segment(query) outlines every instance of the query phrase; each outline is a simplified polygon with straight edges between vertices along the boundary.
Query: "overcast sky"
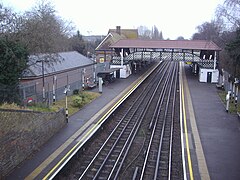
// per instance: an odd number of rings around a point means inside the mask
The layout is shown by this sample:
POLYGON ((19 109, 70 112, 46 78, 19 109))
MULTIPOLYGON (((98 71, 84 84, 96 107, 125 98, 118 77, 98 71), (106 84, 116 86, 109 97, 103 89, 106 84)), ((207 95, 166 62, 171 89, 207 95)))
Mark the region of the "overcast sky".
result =
MULTIPOLYGON (((215 11, 218 4, 222 4, 223 0, 79 0, 51 0, 59 16, 66 20, 72 21, 81 34, 86 35, 106 35, 109 28, 115 28, 118 24, 122 28, 136 28, 142 25, 147 26, 150 30, 155 24, 159 30, 163 32, 163 37, 165 38, 175 39, 180 36, 189 39, 196 31, 196 26, 200 25, 205 22, 214 19, 215 11)), ((4 6, 12 7, 13 10, 17 12, 23 12, 30 9, 36 4, 37 0, 1 0, 4 6)))

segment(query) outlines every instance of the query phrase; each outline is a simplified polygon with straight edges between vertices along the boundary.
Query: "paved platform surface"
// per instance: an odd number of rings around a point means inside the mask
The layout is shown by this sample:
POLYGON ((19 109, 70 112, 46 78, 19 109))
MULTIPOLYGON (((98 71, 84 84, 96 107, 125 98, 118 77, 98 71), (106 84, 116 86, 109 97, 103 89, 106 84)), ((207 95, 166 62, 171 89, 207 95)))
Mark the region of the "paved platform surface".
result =
MULTIPOLYGON (((240 179, 240 122, 237 115, 230 114, 225 112, 225 107, 218 95, 217 91, 215 84, 203 83, 198 82, 198 76, 194 76, 191 72, 190 66, 185 66, 186 74, 188 83, 195 116, 196 122, 202 145, 210 178, 210 179, 215 180, 228 180, 226 179, 236 180, 240 179)), ((193 166, 196 166, 197 162, 193 159, 193 166)), ((199 176, 195 176, 195 179, 199 179, 199 176)))
MULTIPOLYGON (((140 76, 146 72, 148 67, 139 72, 132 75, 125 79, 117 79, 112 83, 108 84, 107 86, 103 86, 102 94, 96 99, 91 103, 82 108, 80 111, 69 117, 69 123, 64 127, 55 135, 37 152, 34 155, 24 162, 9 175, 6 179, 42 179, 53 167, 63 156, 54 157, 58 154, 63 154, 62 152, 66 153, 68 151, 74 146, 80 137, 79 134, 87 128, 86 124, 94 123, 95 119, 93 118, 98 118, 107 110, 107 106, 111 106, 114 102, 117 96, 121 95, 121 93, 131 87, 140 76)), ((98 87, 90 91, 98 92, 98 87)))

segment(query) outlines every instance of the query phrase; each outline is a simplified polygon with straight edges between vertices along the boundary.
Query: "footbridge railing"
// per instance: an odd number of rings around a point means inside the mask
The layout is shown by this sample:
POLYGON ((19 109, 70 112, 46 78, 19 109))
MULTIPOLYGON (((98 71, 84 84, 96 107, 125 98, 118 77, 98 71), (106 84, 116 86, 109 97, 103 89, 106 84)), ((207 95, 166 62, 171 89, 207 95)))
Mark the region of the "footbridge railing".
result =
MULTIPOLYGON (((157 60, 174 61, 179 61, 197 63, 200 67, 209 68, 213 68, 214 66, 214 60, 212 59, 201 59, 200 57, 200 53, 179 52, 171 52, 173 51, 166 52, 146 51, 147 52, 141 51, 143 52, 135 52, 131 53, 123 58, 123 64, 126 64, 130 62, 131 61, 153 61, 157 60)), ((112 59, 112 64, 119 65, 121 64, 121 57, 117 56, 114 56, 112 59)))

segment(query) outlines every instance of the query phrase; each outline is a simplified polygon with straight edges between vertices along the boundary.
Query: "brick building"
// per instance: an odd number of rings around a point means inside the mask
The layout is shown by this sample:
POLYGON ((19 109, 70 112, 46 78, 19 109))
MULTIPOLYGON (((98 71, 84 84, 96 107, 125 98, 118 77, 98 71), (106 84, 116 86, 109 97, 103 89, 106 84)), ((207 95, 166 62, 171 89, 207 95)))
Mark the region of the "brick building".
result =
POLYGON ((95 81, 95 77, 96 71, 95 62, 88 58, 75 51, 68 52, 62 52, 52 55, 43 54, 36 56, 29 56, 29 64, 31 64, 27 70, 25 70, 24 75, 20 82, 20 91, 22 98, 25 102, 30 98, 35 101, 40 102, 45 99, 52 102, 53 98, 52 98, 55 94, 56 100, 60 99, 64 97, 64 90, 67 85, 70 85, 70 90, 71 92, 76 89, 80 89, 87 86, 87 83, 95 81))
POLYGON ((116 26, 116 29, 109 29, 108 34, 98 46, 95 51, 96 53, 96 62, 99 63, 110 62, 113 55, 115 53, 110 46, 115 43, 121 39, 137 39, 138 37, 138 29, 121 29, 121 27, 120 26, 116 26))

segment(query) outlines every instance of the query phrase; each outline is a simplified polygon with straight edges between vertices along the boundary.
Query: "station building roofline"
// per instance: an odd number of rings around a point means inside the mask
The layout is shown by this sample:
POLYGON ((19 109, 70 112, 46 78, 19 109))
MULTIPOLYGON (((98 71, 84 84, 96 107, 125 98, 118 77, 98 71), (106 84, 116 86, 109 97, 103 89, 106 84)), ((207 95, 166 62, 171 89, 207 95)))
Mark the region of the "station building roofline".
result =
POLYGON ((112 48, 138 48, 161 49, 175 49, 194 50, 208 50, 221 51, 221 48, 217 46, 214 42, 206 40, 152 40, 134 39, 122 39, 118 41, 110 46, 112 48))

